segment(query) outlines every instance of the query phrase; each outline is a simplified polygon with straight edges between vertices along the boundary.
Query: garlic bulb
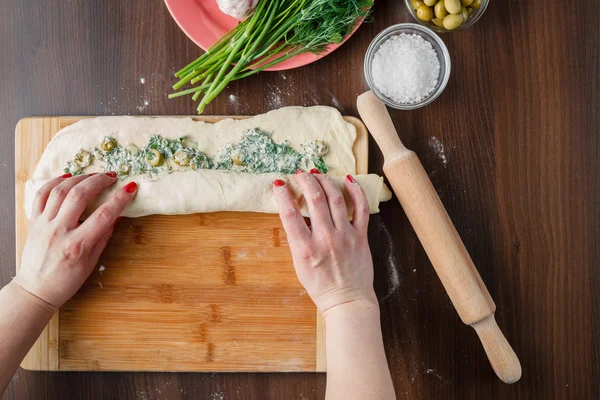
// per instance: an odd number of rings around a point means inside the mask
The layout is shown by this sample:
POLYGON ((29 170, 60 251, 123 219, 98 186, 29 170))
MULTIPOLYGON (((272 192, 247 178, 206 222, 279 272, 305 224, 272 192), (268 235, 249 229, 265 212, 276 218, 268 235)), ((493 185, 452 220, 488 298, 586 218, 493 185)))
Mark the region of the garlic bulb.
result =
POLYGON ((252 14, 259 0, 217 0, 217 4, 222 12, 237 19, 242 19, 252 14))

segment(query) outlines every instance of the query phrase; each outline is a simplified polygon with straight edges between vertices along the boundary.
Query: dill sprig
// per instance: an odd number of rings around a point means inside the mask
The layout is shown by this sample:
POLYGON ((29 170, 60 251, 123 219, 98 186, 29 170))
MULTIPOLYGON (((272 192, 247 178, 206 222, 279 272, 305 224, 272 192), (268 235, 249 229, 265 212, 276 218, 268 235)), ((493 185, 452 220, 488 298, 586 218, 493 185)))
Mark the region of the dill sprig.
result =
POLYGON ((318 54, 326 50, 329 45, 341 43, 360 21, 369 15, 369 9, 373 4, 373 0, 261 0, 252 16, 241 22, 209 48, 205 53, 188 65, 174 74, 179 80, 172 88, 178 92, 170 94, 169 98, 191 95, 193 100, 201 99, 197 108, 198 114, 232 81, 250 76, 299 54, 309 52, 318 54), (187 84, 192 87, 183 89, 187 84))

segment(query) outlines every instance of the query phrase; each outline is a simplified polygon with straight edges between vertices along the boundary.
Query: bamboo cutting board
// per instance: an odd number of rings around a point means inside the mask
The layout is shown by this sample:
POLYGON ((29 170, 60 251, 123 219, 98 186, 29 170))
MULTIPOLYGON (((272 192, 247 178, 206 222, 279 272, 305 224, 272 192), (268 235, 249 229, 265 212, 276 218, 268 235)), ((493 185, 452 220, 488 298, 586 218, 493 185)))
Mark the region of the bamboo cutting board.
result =
MULTIPOLYGON (((134 219, 124 219, 116 229, 98 265, 105 266, 103 273, 97 267, 82 288, 53 318, 22 363, 23 368, 31 370, 66 371, 256 371, 325 371, 324 325, 314 305, 296 278, 284 231, 277 215, 224 212, 217 213, 171 216, 156 215, 134 219)), ((47 144, 57 131, 85 117, 40 117, 22 119, 16 127, 15 152, 17 270, 29 228, 24 208, 25 183, 32 174, 47 144)), ((360 120, 352 117, 344 117, 358 128, 354 150, 359 174, 368 172, 368 132, 360 120)), ((227 117, 193 117, 198 120, 214 122, 227 117)))

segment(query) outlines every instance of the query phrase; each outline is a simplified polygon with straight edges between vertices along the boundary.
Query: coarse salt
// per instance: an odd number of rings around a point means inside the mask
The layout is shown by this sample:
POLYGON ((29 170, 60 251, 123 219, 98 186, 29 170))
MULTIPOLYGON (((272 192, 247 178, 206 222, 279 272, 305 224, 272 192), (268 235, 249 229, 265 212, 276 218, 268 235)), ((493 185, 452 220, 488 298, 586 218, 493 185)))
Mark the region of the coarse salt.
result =
POLYGON ((440 63, 436 51, 430 43, 418 34, 407 34, 403 33, 391 37, 383 42, 373 57, 372 66, 372 72, 373 82, 377 90, 396 103, 409 104, 421 101, 433 92, 438 82, 440 70, 440 63))

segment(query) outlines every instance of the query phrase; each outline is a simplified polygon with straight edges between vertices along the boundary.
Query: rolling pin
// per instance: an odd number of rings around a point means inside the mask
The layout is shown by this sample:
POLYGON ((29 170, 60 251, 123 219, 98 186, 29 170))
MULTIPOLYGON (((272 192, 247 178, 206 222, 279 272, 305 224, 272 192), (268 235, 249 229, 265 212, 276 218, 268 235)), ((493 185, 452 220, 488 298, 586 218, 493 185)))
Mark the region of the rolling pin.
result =
POLYGON ((520 379, 522 370, 518 358, 496 323, 494 315, 496 307, 490 295, 420 161, 416 154, 404 146, 400 140, 385 105, 370 91, 358 96, 357 105, 359 113, 384 155, 384 171, 409 220, 462 321, 474 328, 482 343, 492 367, 499 378, 506 383, 514 383, 520 379))

